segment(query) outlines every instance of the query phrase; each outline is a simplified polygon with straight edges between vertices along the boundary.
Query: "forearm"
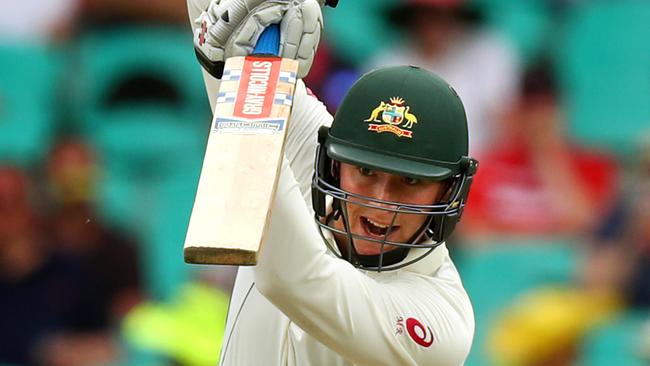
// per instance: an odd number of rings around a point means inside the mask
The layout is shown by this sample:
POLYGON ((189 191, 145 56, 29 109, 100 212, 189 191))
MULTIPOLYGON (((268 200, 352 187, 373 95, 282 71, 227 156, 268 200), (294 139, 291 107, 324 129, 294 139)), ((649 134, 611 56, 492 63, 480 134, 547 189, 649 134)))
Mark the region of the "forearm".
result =
POLYGON ((573 159, 568 146, 562 141, 555 141, 544 148, 535 160, 535 165, 543 182, 543 186, 548 190, 548 195, 553 201, 551 206, 555 208, 552 213, 557 216, 556 228, 563 233, 577 233, 585 231, 593 224, 597 213, 594 204, 589 200, 585 187, 572 163, 573 159))

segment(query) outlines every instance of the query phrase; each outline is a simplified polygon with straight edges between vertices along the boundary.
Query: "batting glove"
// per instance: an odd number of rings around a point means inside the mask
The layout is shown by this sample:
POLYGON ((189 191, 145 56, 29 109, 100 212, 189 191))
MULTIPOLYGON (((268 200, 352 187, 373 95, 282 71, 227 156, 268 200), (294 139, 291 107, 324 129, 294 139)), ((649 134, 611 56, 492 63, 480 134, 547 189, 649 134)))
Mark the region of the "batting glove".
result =
POLYGON ((194 40, 197 57, 204 68, 215 78, 221 78, 225 59, 234 56, 245 56, 251 53, 262 31, 271 24, 280 24, 281 34, 279 56, 297 60, 299 64, 298 76, 303 77, 308 74, 318 45, 323 24, 321 6, 326 5, 336 6, 337 0, 188 0, 188 7, 194 30, 194 40))

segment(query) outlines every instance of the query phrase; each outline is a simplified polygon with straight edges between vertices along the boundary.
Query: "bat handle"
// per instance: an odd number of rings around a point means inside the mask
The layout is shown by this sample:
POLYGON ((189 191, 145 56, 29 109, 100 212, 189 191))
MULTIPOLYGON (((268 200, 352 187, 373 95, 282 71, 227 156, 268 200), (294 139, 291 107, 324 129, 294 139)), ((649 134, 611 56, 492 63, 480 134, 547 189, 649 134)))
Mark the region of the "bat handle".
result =
POLYGON ((280 26, 277 24, 270 25, 262 32, 252 53, 254 55, 270 55, 277 56, 279 55, 280 33, 280 26))

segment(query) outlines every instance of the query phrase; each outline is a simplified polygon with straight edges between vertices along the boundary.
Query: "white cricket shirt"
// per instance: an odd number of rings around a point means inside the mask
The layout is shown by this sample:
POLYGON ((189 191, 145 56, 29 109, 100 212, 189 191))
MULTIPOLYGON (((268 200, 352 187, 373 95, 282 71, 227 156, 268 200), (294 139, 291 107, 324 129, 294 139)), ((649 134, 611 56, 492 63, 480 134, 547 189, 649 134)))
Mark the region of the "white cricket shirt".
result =
MULTIPOLYGON (((269 229, 257 266, 239 268, 231 300, 221 356, 221 366, 267 366, 406 365, 455 366, 462 365, 469 352, 474 331, 473 311, 456 269, 444 244, 435 249, 428 257, 402 269, 379 273, 362 271, 329 253, 314 222, 310 194, 310 188, 319 126, 331 124, 332 117, 317 99, 307 94, 304 84, 299 80, 285 148, 285 155, 269 229)), ((422 252, 412 249, 406 261, 422 252)))

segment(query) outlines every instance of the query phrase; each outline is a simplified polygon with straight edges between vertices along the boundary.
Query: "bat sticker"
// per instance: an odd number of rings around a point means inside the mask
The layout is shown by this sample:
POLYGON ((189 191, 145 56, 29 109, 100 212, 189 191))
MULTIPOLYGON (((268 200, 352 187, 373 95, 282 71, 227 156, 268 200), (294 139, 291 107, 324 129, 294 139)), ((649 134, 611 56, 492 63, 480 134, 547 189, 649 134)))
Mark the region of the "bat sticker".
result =
POLYGON ((231 134, 250 134, 254 135, 265 134, 273 134, 282 132, 285 125, 285 119, 281 118, 275 119, 261 119, 253 120, 249 119, 227 118, 221 117, 216 119, 213 129, 214 133, 231 134))

